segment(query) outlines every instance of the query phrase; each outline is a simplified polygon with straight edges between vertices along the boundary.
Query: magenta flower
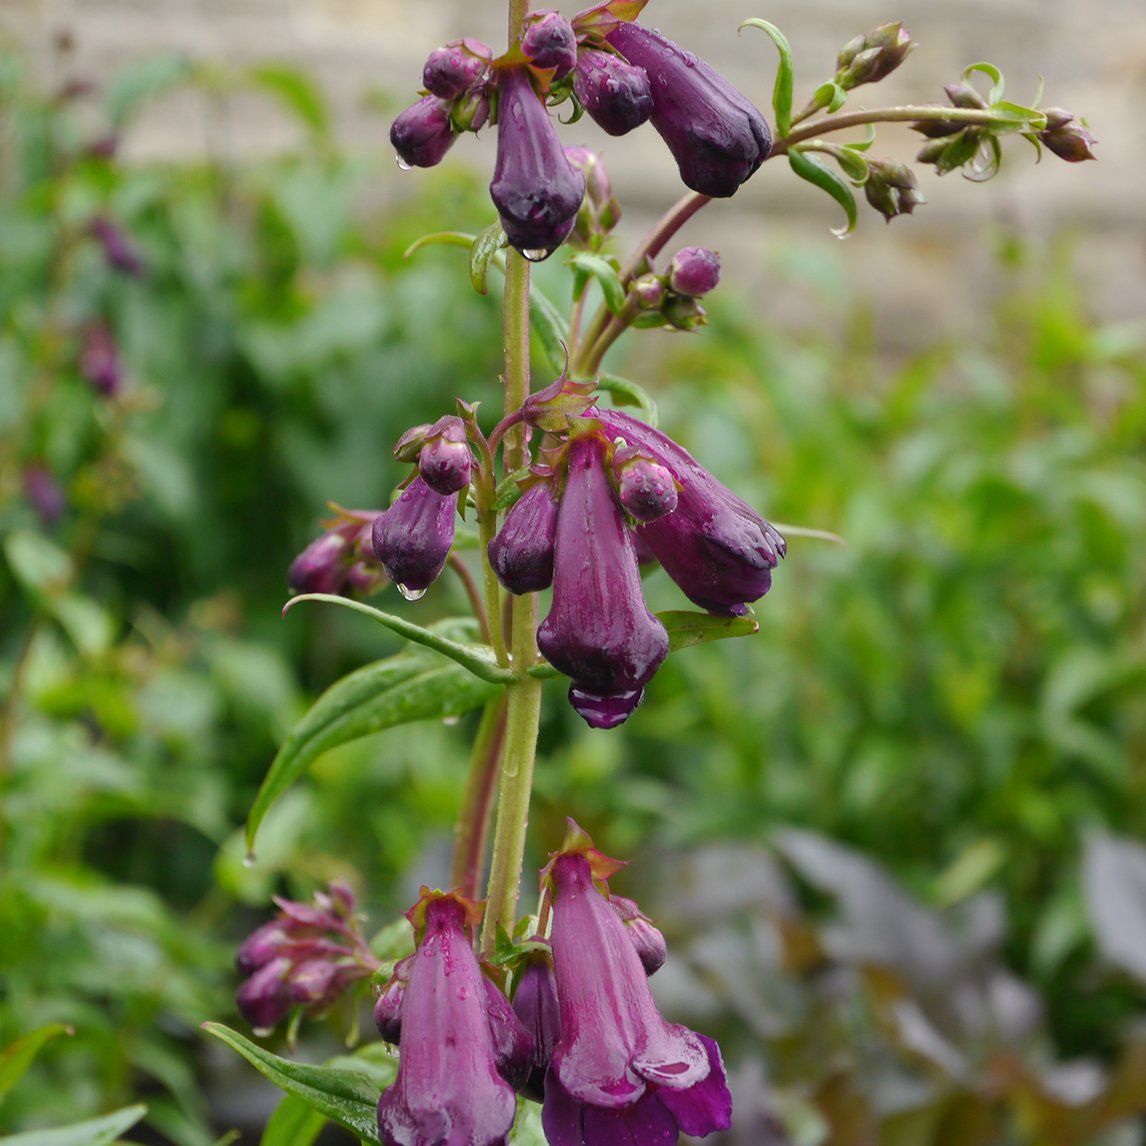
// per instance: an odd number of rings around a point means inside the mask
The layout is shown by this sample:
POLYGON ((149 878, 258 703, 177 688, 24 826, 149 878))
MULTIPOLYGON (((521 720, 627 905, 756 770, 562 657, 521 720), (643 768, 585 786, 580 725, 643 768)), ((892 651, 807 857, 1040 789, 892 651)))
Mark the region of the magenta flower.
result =
POLYGON ((490 193, 509 243, 534 262, 548 257, 567 238, 575 223, 585 190, 584 176, 568 161, 544 102, 532 86, 527 67, 509 67, 500 72, 498 83, 499 98, 497 158, 490 193))
POLYGON ((771 571, 786 552, 786 544, 777 530, 699 464, 687 451, 662 433, 617 410, 603 410, 598 415, 608 434, 651 454, 669 470, 679 486, 676 510, 640 527, 640 536, 676 583, 694 603, 711 612, 734 615, 746 612, 746 604, 763 596, 771 586, 771 571))
POLYGON ((391 506, 374 520, 372 534, 373 548, 386 573, 407 597, 420 596, 441 573, 454 539, 457 496, 438 494, 419 476, 412 481, 391 506))
POLYGON ((658 33, 635 23, 620 22, 607 34, 607 39, 631 64, 644 70, 650 79, 653 107, 651 122, 671 150, 684 183, 692 190, 713 197, 730 197, 759 167, 771 150, 771 134, 765 119, 751 102, 707 64, 658 33))
POLYGON ((544 1079, 553 1050, 560 1036, 560 1014, 556 990, 556 983, 551 956, 543 950, 535 950, 529 954, 519 974, 513 997, 513 1009, 527 1031, 532 1035, 534 1047, 531 1072, 522 1092, 527 1096, 541 1102, 544 1094, 544 1079))
POLYGON ((661 622, 648 610, 642 594, 638 564, 631 536, 605 470, 606 441, 597 433, 591 433, 570 441, 567 457, 567 476, 557 515, 552 608, 538 630, 538 646, 551 663, 572 680, 568 698, 576 711, 594 728, 610 728, 624 722, 641 701, 644 688, 668 653, 668 636, 661 622))
POLYGON ((409 914, 418 936, 416 956, 405 962, 409 973, 400 1001, 399 1065, 395 1081, 382 1095, 377 1110, 383 1146, 505 1146, 516 1112, 516 1095, 503 1073, 521 1074, 528 1069, 533 1043, 504 998, 483 975, 468 934, 477 914, 477 906, 455 895, 424 889, 422 899, 409 914), (492 1001, 491 988, 501 1001, 492 1001))
POLYGON ((490 563, 499 580, 507 589, 516 594, 540 591, 552 584, 554 565, 554 550, 557 522, 557 506, 551 482, 541 481, 529 487, 507 513, 501 529, 488 545, 488 555, 490 563))
POLYGON ((562 1032, 551 1056, 543 1110, 543 1125, 550 1146, 613 1146, 618 1143, 675 1143, 681 1132, 700 1137, 731 1125, 731 1100, 717 1043, 683 1026, 668 1023, 659 1012, 648 987, 646 973, 616 909, 595 885, 594 863, 616 864, 585 845, 562 852, 553 859, 545 875, 552 906, 552 948, 562 1032))

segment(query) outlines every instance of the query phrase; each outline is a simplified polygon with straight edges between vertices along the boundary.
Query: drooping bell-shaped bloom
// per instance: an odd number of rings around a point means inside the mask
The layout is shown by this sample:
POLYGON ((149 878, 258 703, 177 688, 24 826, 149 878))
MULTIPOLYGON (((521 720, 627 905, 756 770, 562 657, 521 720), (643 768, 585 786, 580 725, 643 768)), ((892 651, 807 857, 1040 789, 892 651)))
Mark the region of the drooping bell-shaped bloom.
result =
POLYGON ((731 1100, 719 1051, 714 1041, 662 1018, 649 989, 645 970, 616 910, 596 887, 590 856, 579 850, 557 854, 546 871, 552 910, 552 949, 562 1032, 551 1057, 545 1089, 543 1124, 549 1146, 612 1146, 616 1143, 675 1144, 681 1132, 700 1137, 731 1125, 731 1100))
POLYGON ((497 158, 490 193, 509 243, 532 261, 540 261, 556 251, 573 228, 585 189, 584 177, 567 158, 545 104, 533 88, 527 67, 511 67, 501 70, 498 80, 499 101, 497 158))
POLYGON ((538 630, 538 647, 553 665, 572 679, 569 698, 575 710, 594 728, 610 728, 625 721, 642 699, 644 685, 651 679, 668 653, 668 636, 662 623, 648 610, 642 594, 638 564, 631 537, 605 469, 606 441, 593 432, 570 441, 567 457, 567 476, 557 515, 552 608, 538 630))
POLYGON ((588 48, 579 54, 573 78, 573 87, 577 98, 591 118, 609 135, 621 136, 646 122, 653 113, 653 99, 648 75, 644 70, 609 52, 588 48))
POLYGON ((457 138, 451 121, 449 104, 436 96, 427 95, 401 112, 391 124, 390 140, 398 156, 399 164, 405 167, 433 167, 440 163, 457 138))
POLYGON ((551 481, 542 481, 528 488, 508 512, 501 528, 488 547, 489 561, 500 582, 514 594, 542 591, 552 583, 554 566, 554 550, 558 512, 551 481))
POLYGON ((771 572, 786 551, 786 544, 777 530, 704 468, 689 453, 670 438, 642 422, 616 410, 602 410, 598 416, 610 437, 623 437, 627 443, 648 452, 668 468, 679 486, 676 510, 640 527, 640 535, 670 576, 693 602, 713 613, 736 615, 746 612, 746 605, 764 595, 771 586, 771 572))
POLYGON ((766 121, 752 103, 710 66, 657 32, 635 23, 620 22, 606 35, 610 44, 619 50, 629 63, 643 69, 650 79, 653 107, 651 122, 671 150, 684 183, 692 190, 713 197, 730 197, 759 167, 771 150, 771 133, 766 121))
POLYGON ((494 1015, 487 985, 467 932, 474 915, 474 905, 455 895, 424 890, 423 898, 410 914, 418 936, 417 951, 408 965, 408 977, 401 996, 398 1073, 393 1084, 382 1093, 377 1113, 383 1146, 505 1146, 517 1110, 514 1089, 503 1076, 502 1069, 518 1071, 529 1059, 533 1045, 503 995, 494 1015), (504 1061, 499 1069, 499 1052, 504 1061))
POLYGON ((454 539, 456 504, 456 496, 436 493, 420 475, 412 481, 391 506, 374 520, 372 531, 373 548, 386 573, 406 596, 421 595, 441 572, 454 539))

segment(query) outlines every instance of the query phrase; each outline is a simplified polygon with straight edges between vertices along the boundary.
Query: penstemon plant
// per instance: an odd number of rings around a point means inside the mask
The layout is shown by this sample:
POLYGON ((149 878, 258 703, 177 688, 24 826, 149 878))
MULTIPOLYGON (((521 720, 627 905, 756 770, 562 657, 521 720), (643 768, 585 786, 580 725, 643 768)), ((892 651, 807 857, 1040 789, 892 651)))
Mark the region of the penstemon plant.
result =
POLYGON ((916 162, 981 181, 999 169, 1002 137, 1016 134, 1070 162, 1094 157, 1086 125, 1067 111, 1008 102, 998 68, 976 62, 946 89, 949 104, 844 110, 851 91, 890 75, 916 47, 902 24, 887 23, 843 46, 834 73, 795 111, 792 57, 783 33, 762 19, 743 24, 768 35, 780 53, 770 125, 752 103, 703 61, 639 21, 646 0, 607 0, 571 18, 510 0, 507 52, 464 37, 435 50, 425 63, 423 96, 396 118, 390 135, 402 168, 436 166, 463 133, 496 124, 498 147, 490 194, 499 218, 479 234, 440 231, 417 242, 466 247, 473 287, 485 294, 491 269, 504 275, 504 401, 501 419, 486 433, 471 402, 402 434, 393 452, 412 469, 389 509, 343 510, 290 567, 291 601, 341 603, 405 637, 416 649, 355 672, 328 690, 281 749, 247 821, 250 847, 267 809, 319 752, 402 721, 482 710, 457 829, 449 890, 425 889, 402 923, 366 941, 350 890, 337 883, 309 904, 279 900, 280 913, 251 936, 239 951, 239 1009, 261 1035, 289 1017, 321 1014, 354 985, 374 984, 376 1027, 399 1057, 362 1057, 359 1071, 292 1064, 216 1024, 207 1025, 292 1095, 366 1140, 393 1146, 487 1146, 537 1134, 537 1121, 551 1146, 666 1143, 730 1128, 732 1104, 717 1043, 660 1015, 646 981, 665 960, 665 940, 636 904, 612 893, 608 881, 623 865, 603 854, 575 821, 541 873, 537 913, 519 914, 519 899, 544 680, 567 677, 569 703, 592 728, 611 729, 631 718, 666 657, 690 644, 755 633, 753 611, 788 548, 782 534, 657 427, 654 401, 640 385, 602 370, 606 353, 630 329, 696 330, 707 321, 701 299, 717 286, 721 262, 712 250, 689 245, 662 259, 682 226, 713 200, 730 197, 769 160, 784 156, 794 174, 827 192, 845 212, 844 235, 857 224, 857 190, 888 221, 925 202, 911 166, 872 155, 876 123, 903 123, 926 137, 916 162), (588 116, 615 137, 650 122, 669 147, 687 191, 622 260, 609 245, 621 210, 598 155, 561 144, 553 109, 588 116), (391 587, 409 602, 421 599, 448 566, 463 581, 474 616, 425 627, 360 600, 391 587), (530 281, 531 264, 565 250, 573 284, 568 317, 530 281), (642 593, 641 566, 658 562, 696 609, 651 613, 642 593), (533 339, 555 377, 533 385, 530 354, 533 339), (476 521, 478 574, 465 558, 466 518, 476 521), (838 144, 833 137, 858 128, 863 138, 838 144), (552 599, 540 624, 542 591, 552 599))

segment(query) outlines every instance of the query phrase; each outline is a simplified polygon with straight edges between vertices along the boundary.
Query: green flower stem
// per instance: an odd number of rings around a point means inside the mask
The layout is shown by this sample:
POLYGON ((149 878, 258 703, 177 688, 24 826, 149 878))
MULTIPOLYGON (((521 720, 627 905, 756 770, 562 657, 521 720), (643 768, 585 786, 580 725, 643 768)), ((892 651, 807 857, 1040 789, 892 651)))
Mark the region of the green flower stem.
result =
POLYGON ((470 765, 456 829, 449 886, 460 889, 466 898, 477 899, 482 874, 506 723, 506 701, 504 695, 484 706, 472 749, 470 765))
MULTIPOLYGON (((883 122, 950 122, 970 126, 979 126, 1022 130, 1022 125, 1012 114, 991 109, 968 109, 935 105, 906 105, 896 107, 877 109, 866 109, 844 114, 836 114, 816 121, 774 142, 769 159, 785 154, 794 146, 827 133, 883 122)), ((1038 124, 1031 123, 1032 129, 1039 130, 1038 124)))

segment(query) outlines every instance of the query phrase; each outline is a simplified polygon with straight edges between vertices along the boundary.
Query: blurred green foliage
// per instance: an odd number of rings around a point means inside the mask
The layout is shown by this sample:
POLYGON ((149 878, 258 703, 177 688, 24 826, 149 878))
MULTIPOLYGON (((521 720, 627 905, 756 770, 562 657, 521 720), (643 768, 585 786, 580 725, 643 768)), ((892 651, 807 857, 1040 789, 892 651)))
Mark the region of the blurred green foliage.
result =
MULTIPOLYGON (((404 427, 439 416, 458 395, 495 405, 500 344, 497 300, 474 295, 458 252, 401 253, 419 234, 451 225, 476 232, 493 217, 479 179, 453 167, 418 178, 416 197, 379 209, 371 188, 387 148, 366 160, 341 153, 321 93, 300 73, 281 67, 228 75, 173 60, 148 61, 90 91, 39 92, 15 52, 0 52, 0 567, 0 936, 0 1048, 56 1022, 75 1033, 49 1039, 1 1101, 0 1126, 19 1129, 92 1116, 143 1097, 151 1131, 181 1146, 206 1146, 217 1134, 198 1023, 230 1016, 230 950, 283 884, 298 894, 337 874, 354 880, 379 926, 443 872, 472 723, 402 727, 328 753, 267 820, 255 869, 244 869, 238 827, 275 748, 314 695, 343 672, 398 649, 375 625, 313 606, 280 620, 288 561, 314 535, 326 501, 381 506, 398 475, 388 451, 404 427), (121 165, 114 153, 137 113, 175 84, 217 107, 235 93, 259 93, 299 122, 303 145, 272 161, 121 165), (123 389, 108 398, 83 377, 84 331, 97 321, 110 329, 122 363, 123 389), (116 269, 90 228, 110 219, 143 265, 139 275, 116 269)), ((1141 882, 1080 877, 1083 843, 1097 830, 1140 838, 1146 825, 1146 463, 1146 329, 1103 324, 1077 292, 1068 247, 1015 251, 1005 293, 983 306, 974 340, 937 330, 934 346, 905 361, 881 354, 861 298, 819 297, 820 317, 793 331, 770 325, 763 301, 713 299, 711 326, 694 338, 637 332, 612 365, 655 391, 664 427, 748 500, 779 521, 840 533, 847 548, 798 536, 758 613, 760 636, 683 651, 657 677, 641 710, 621 732, 589 733, 569 711, 555 682, 548 694, 532 836, 538 859, 574 812, 609 853, 686 852, 710 840, 774 846, 791 873, 782 903, 789 958, 737 964, 720 1005, 742 1064, 759 1054, 786 1091, 819 1110, 795 1135, 800 1142, 944 1142, 924 1129, 847 1138, 830 1097, 854 1094, 850 1076, 827 1090, 813 1038, 829 1007, 832 1053, 861 1057, 870 1047, 863 992, 822 994, 824 967, 857 965, 823 937, 857 867, 823 841, 830 878, 780 828, 800 824, 875 859, 928 910, 954 920, 988 895, 1004 920, 973 953, 1037 990, 1047 1010, 1038 1053, 1112 1059, 1141 1003, 1146 970, 1127 958, 1116 920, 1142 924, 1141 882), (796 1006, 780 1039, 729 1000, 755 969, 796 1006), (1096 891, 1118 891, 1097 913, 1096 891)), ((929 1014, 926 994, 892 949, 863 950, 864 975, 885 986, 889 975, 929 1014)), ((447 581, 408 613, 422 623, 464 609, 463 594, 447 581)), ((718 973, 691 949, 705 916, 674 921, 684 965, 715 983, 718 973)), ((772 289, 800 289, 826 269, 812 251, 772 289)), ((679 593, 658 573, 647 586, 653 608, 681 607, 679 593)), ((1013 1140, 1078 1142, 1027 1118, 1013 1140)), ((759 887, 757 850, 737 864, 745 897, 759 887)), ((651 891, 665 912, 675 897, 667 883, 651 891)), ((696 901, 720 901, 721 872, 696 901)), ((878 895, 854 910, 884 919, 878 895)))

